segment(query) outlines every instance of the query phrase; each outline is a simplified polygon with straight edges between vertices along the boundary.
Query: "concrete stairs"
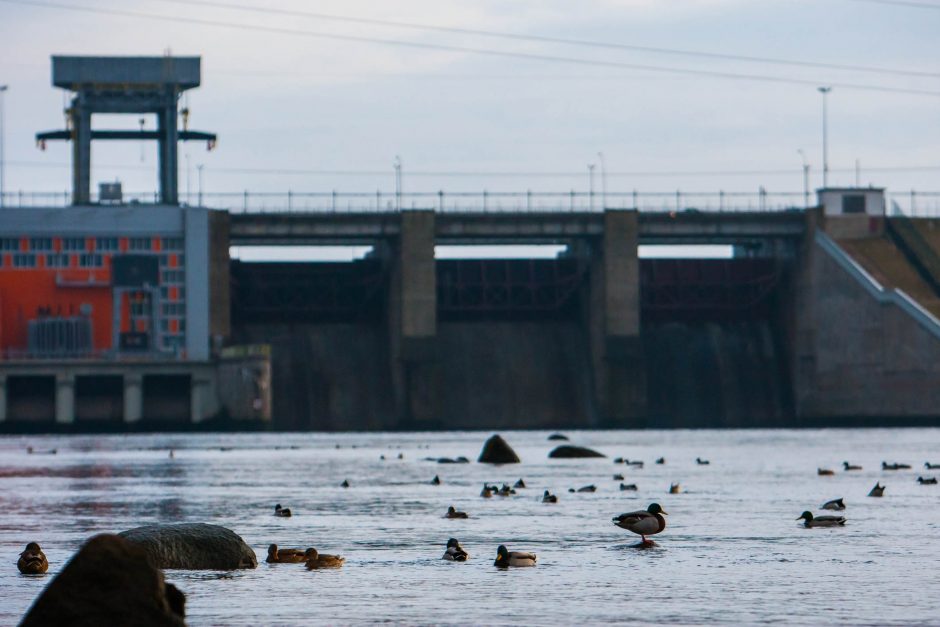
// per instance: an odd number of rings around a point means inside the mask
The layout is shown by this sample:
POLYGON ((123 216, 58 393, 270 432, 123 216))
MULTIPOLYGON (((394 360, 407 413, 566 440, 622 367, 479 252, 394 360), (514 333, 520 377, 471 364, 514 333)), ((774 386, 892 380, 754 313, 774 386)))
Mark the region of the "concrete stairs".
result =
MULTIPOLYGON (((886 288, 895 288, 903 291, 934 316, 940 319, 940 298, 930 284, 889 236, 861 239, 847 239, 838 241, 839 246, 844 250, 871 275, 886 288)), ((938 232, 938 243, 940 243, 940 232, 938 232)))

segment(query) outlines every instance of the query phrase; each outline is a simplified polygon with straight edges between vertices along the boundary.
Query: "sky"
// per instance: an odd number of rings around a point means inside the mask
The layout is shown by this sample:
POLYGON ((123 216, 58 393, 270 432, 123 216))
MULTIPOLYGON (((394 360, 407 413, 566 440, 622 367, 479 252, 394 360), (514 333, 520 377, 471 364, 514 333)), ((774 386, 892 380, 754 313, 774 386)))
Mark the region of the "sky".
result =
MULTIPOLYGON (((828 99, 830 185, 854 185, 858 163, 860 184, 888 187, 889 191, 940 190, 940 0, 473 0, 343 0, 264 2, 257 0, 0 0, 0 84, 10 85, 3 99, 7 191, 68 191, 70 146, 54 141, 40 152, 33 141, 35 132, 62 128, 66 94, 50 85, 50 55, 201 55, 203 84, 186 96, 191 128, 219 133, 218 147, 209 153, 201 142, 181 146, 180 194, 195 196, 200 184, 204 192, 395 192, 395 157, 402 163, 402 186, 405 192, 585 191, 602 187, 602 168, 609 192, 632 192, 802 192, 802 150, 810 167, 810 188, 822 185, 822 98, 816 86, 834 85, 828 99), (713 54, 787 60, 801 65, 718 58, 713 54), (422 25, 431 29, 357 22, 353 18, 422 25), (514 36, 496 37, 445 29, 497 32, 514 36), (547 39, 611 44, 615 46, 576 45, 547 39), (828 65, 860 66, 868 69, 834 69, 828 65)), ((156 146, 113 142, 93 146, 93 182, 120 180, 128 191, 150 192, 156 188, 156 146)), ((138 128, 137 116, 96 116, 94 128, 138 128)))

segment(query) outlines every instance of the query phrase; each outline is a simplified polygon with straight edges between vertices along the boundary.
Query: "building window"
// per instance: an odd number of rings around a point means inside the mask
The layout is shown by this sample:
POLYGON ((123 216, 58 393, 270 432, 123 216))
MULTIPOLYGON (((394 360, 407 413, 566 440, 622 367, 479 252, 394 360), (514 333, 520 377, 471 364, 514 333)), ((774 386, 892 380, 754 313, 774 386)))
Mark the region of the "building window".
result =
POLYGON ((179 237, 163 237, 162 240, 162 249, 167 250, 183 250, 183 238, 179 237))
POLYGON ((69 255, 65 254, 47 254, 45 258, 45 266, 51 268, 67 268, 69 265, 69 255))
POLYGON ((163 303, 163 312, 164 316, 179 316, 184 315, 183 303, 163 303))
POLYGON ((183 283, 183 271, 179 270, 164 270, 163 272, 162 283, 183 283))
POLYGON ((842 210, 844 214, 865 213, 866 209, 865 196, 860 194, 848 194, 843 196, 842 201, 842 210))
POLYGON ((96 250, 101 251, 118 251, 118 238, 114 237, 98 237, 96 240, 96 250))
POLYGON ((62 250, 67 251, 84 251, 86 243, 84 238, 76 238, 73 237, 69 238, 62 238, 62 250))
POLYGON ((0 238, 0 251, 19 251, 19 239, 13 238, 0 238))
POLYGON ((79 258, 79 267, 101 267, 103 264, 103 260, 101 254, 82 254, 79 258))
POLYGON ((147 251, 151 250, 152 242, 150 238, 142 237, 135 237, 129 239, 129 246, 130 250, 137 251, 147 251))
POLYGON ((31 268, 36 266, 36 257, 32 254, 21 253, 21 254, 13 254, 13 266, 19 268, 31 268))
POLYGON ((52 238, 44 237, 35 237, 30 239, 30 250, 35 251, 53 251, 52 238))

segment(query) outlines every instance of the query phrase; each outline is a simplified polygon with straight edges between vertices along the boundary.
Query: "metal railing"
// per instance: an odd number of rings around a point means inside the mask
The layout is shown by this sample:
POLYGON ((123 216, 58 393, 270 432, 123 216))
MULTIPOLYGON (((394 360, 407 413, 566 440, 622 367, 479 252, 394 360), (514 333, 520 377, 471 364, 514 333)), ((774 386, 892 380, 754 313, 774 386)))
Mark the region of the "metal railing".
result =
MULTIPOLYGON (((382 192, 257 192, 249 191, 182 194, 180 198, 181 204, 226 209, 234 213, 296 213, 369 212, 389 213, 411 209, 432 209, 439 212, 590 212, 611 209, 637 209, 643 212, 772 212, 803 209, 807 204, 803 192, 770 192, 761 188, 756 191, 729 191, 609 192, 605 194, 580 191, 554 192, 444 192, 414 192, 401 194, 382 192)), ((889 215, 905 215, 909 217, 940 217, 940 192, 911 190, 906 192, 891 192, 886 195, 889 215)), ((17 192, 4 192, 2 205, 8 207, 64 207, 71 205, 71 194, 67 192, 17 192)), ((124 194, 122 205, 159 204, 157 192, 131 192, 124 194)), ((98 203, 97 195, 92 195, 92 203, 98 203)))

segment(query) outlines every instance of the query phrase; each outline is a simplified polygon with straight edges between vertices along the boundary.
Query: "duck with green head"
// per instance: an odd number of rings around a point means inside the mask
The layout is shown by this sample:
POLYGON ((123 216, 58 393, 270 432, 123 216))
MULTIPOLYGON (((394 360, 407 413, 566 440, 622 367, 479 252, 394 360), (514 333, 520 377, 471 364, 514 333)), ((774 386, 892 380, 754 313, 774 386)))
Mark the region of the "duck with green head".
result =
POLYGON ((824 527, 829 527, 844 526, 846 522, 846 518, 843 516, 815 516, 809 511, 804 511, 797 520, 803 520, 805 528, 824 527))
POLYGON ((497 552, 497 556, 494 565, 501 568, 516 567, 533 567, 536 565, 537 557, 535 553, 527 552, 509 551, 505 545, 499 545, 497 552))
POLYGON ((461 547, 458 540, 454 538, 450 538, 447 543, 445 552, 442 558, 443 560, 452 561, 466 561, 470 555, 461 547))
POLYGON ((651 503, 646 510, 639 510, 632 512, 622 514, 612 519, 614 524, 619 527, 640 535, 644 544, 650 543, 645 536, 659 534, 665 529, 666 525, 664 515, 668 515, 658 503, 651 503))

